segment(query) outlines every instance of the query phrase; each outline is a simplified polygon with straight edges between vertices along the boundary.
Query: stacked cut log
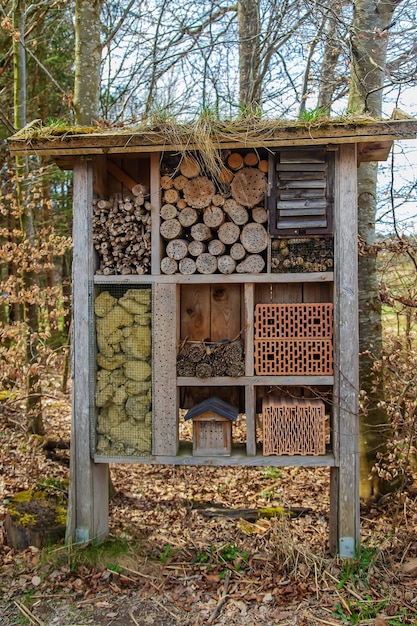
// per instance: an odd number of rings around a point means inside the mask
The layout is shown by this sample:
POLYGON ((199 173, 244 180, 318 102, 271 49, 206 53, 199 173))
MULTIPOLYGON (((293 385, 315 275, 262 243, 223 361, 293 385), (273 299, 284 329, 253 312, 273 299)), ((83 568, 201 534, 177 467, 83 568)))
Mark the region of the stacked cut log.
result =
POLYGON ((150 273, 151 259, 151 205, 145 198, 146 191, 141 184, 132 188, 132 197, 103 199, 93 200, 93 242, 99 258, 99 267, 96 274, 108 275, 119 274, 137 274, 141 275, 150 273))
POLYGON ((177 358, 177 375, 183 377, 192 377, 205 378, 221 376, 238 377, 244 375, 245 371, 244 355, 243 344, 241 340, 236 340, 232 341, 226 340, 223 342, 212 343, 202 342, 185 342, 180 348, 177 358))
POLYGON ((151 288, 129 289, 121 298, 116 298, 107 291, 103 291, 95 300, 94 308, 96 317, 97 359, 97 377, 95 399, 97 414, 96 430, 97 434, 96 452, 101 455, 122 456, 143 456, 151 453, 152 409, 151 352, 151 288))
POLYGON ((225 161, 215 181, 203 172, 197 159, 191 156, 183 157, 178 168, 171 173, 166 173, 161 177, 162 197, 160 233, 165 242, 165 255, 161 262, 161 272, 165 274, 261 273, 265 267, 265 252, 268 246, 267 213, 263 205, 267 187, 267 161, 260 161, 255 151, 244 153, 232 152, 225 157, 225 161))
POLYGON ((325 238, 302 238, 276 239, 271 242, 271 272, 275 273, 286 272, 297 272, 301 273, 316 272, 324 272, 333 271, 334 260, 333 239, 329 237, 325 238))

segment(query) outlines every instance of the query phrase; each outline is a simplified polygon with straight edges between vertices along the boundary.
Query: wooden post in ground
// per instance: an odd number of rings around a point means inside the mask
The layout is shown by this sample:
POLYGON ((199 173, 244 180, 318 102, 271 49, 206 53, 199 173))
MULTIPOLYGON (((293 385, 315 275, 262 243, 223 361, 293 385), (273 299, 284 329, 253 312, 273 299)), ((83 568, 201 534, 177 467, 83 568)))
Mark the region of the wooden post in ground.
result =
POLYGON ((104 539, 108 532, 108 499, 109 481, 108 464, 95 464, 92 459, 92 413, 94 405, 94 367, 95 357, 94 340, 91 329, 91 321, 93 301, 93 272, 92 218, 93 174, 93 162, 79 159, 74 165, 73 186, 73 313, 72 358, 73 393, 71 435, 70 492, 66 538, 70 541, 81 542, 98 541, 104 539))
POLYGON ((332 551, 346 557, 353 557, 358 549, 360 537, 359 494, 359 362, 358 293, 357 266, 357 157, 355 144, 341 144, 340 148, 336 182, 335 213, 335 372, 334 399, 334 419, 336 467, 331 469, 331 505, 330 542, 332 551))

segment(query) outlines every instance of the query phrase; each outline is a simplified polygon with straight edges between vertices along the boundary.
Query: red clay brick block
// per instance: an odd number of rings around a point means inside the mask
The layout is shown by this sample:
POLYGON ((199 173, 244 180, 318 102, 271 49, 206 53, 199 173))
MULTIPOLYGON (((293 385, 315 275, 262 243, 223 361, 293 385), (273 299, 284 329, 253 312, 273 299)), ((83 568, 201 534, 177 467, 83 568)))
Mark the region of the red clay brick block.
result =
POLYGON ((254 340, 254 367, 256 375, 333 375, 333 351, 332 340, 319 339, 317 340, 254 340))
POLYGON ((287 304, 258 304, 255 308, 255 314, 254 335, 256 339, 331 339, 333 335, 333 303, 303 303, 287 304))
POLYGON ((329 303, 324 304, 318 303, 298 304, 258 304, 255 308, 254 331, 254 366, 256 375, 333 375, 333 305, 329 303))

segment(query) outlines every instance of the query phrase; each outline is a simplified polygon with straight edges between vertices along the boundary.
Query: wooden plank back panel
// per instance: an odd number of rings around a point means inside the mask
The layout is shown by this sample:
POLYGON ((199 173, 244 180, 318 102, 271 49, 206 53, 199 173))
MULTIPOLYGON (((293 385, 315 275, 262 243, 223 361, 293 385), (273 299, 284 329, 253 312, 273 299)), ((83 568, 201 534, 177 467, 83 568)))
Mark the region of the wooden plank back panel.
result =
POLYGON ((93 162, 93 179, 94 181, 93 186, 94 194, 99 198, 108 199, 108 188, 107 165, 107 156, 98 156, 93 162))
POLYGON ((277 303, 292 303, 313 302, 324 303, 333 301, 333 287, 331 283, 324 282, 310 283, 311 282, 301 283, 285 283, 257 284, 255 288, 255 301, 260 304, 277 303))
MULTIPOLYGON (((114 176, 107 172, 107 185, 109 196, 113 197, 118 195, 122 197, 124 188, 122 183, 116 178, 114 176)), ((120 169, 122 166, 122 158, 112 158, 112 160, 120 169)))
POLYGON ((211 318, 210 322, 211 326, 210 336, 213 341, 217 341, 225 338, 233 340, 239 336, 241 331, 241 289, 240 285, 211 285, 211 306, 210 310, 211 318))
POLYGON ((329 283, 304 283, 303 288, 303 302, 308 303, 324 303, 333 301, 333 286, 329 283))
POLYGON ((124 172, 130 176, 134 180, 138 183, 146 185, 149 191, 150 169, 150 165, 148 156, 145 158, 126 158, 122 160, 121 166, 124 172))
POLYGON ((273 284, 271 291, 271 302, 276 303, 298 303, 302 302, 302 297, 303 283, 285 283, 283 284, 273 284))
POLYGON ((195 341, 207 339, 214 341, 222 339, 234 339, 240 335, 241 329, 241 286, 237 284, 219 285, 182 285, 181 290, 181 316, 180 333, 181 339, 187 338, 195 341))
MULTIPOLYGON (((115 158, 112 155, 111 159, 111 163, 113 163, 125 173, 127 178, 129 178, 136 183, 140 183, 146 186, 149 191, 150 184, 150 171, 149 158, 140 159, 124 158, 115 158)), ((123 196, 131 193, 119 178, 112 173, 107 172, 108 193, 112 196, 117 194, 123 196)))
POLYGON ((188 409, 202 402, 208 398, 215 396, 239 408, 240 413, 245 411, 244 396, 244 388, 236 386, 215 387, 208 387, 204 386, 204 379, 201 379, 201 386, 195 387, 180 387, 180 409, 188 409))
POLYGON ((261 303, 266 304, 271 302, 272 298, 271 285, 262 283, 255 285, 255 303, 261 303))
POLYGON ((203 284, 201 285, 183 285, 181 288, 181 304, 180 337, 183 341, 186 337, 190 340, 203 340, 209 337, 211 332, 210 305, 210 285, 203 284))

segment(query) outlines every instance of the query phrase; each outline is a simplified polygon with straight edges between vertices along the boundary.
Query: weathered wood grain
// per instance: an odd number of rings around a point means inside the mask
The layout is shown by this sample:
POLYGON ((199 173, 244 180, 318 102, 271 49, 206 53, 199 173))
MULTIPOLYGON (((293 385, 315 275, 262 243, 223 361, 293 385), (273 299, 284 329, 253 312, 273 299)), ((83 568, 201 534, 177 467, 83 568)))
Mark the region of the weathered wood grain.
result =
POLYGON ((332 495, 333 503, 337 498, 338 550, 342 556, 354 556, 359 543, 359 419, 358 415, 359 381, 358 362, 359 354, 358 304, 357 257, 357 162, 356 147, 352 145, 345 145, 340 147, 339 163, 337 181, 337 196, 335 207, 335 325, 336 332, 335 345, 335 422, 336 456, 338 460, 338 475, 334 482, 338 491, 337 496, 332 495))
POLYGON ((153 338, 153 428, 153 454, 158 455, 176 455, 178 450, 178 398, 176 380, 177 324, 178 297, 176 285, 166 285, 156 284, 154 288, 154 304, 152 320, 153 338))
POLYGON ((73 363, 73 397, 71 435, 70 503, 68 516, 67 539, 79 541, 90 541, 94 539, 101 539, 108 533, 108 464, 96 465, 91 461, 92 425, 93 417, 90 412, 93 406, 94 382, 90 365, 95 359, 91 334, 92 328, 89 320, 93 286, 92 208, 93 183, 93 171, 91 162, 79 161, 74 168, 73 223, 73 341, 72 349, 73 363))

